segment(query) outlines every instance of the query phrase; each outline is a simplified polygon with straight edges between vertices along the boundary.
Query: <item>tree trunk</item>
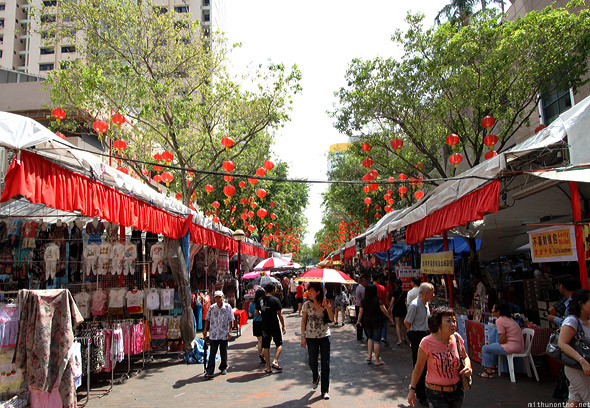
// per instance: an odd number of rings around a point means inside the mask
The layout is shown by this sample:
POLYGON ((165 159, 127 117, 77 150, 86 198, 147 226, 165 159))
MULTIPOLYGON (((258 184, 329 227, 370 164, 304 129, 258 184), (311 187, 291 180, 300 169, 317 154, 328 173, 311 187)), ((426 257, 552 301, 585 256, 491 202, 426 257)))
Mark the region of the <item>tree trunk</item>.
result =
POLYGON ((192 298, 191 293, 188 267, 185 256, 182 249, 182 239, 171 239, 165 237, 164 241, 165 245, 165 253, 172 273, 177 286, 181 307, 181 331, 184 351, 188 352, 192 350, 191 344, 195 337, 194 317, 191 305, 192 298))

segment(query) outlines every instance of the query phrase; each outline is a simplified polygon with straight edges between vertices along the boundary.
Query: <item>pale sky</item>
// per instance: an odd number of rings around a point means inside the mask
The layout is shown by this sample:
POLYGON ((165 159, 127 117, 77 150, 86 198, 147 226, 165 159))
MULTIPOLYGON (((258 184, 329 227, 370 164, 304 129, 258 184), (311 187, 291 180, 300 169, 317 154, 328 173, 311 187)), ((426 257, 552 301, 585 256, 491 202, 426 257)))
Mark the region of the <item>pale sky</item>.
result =
MULTIPOLYGON (((278 131, 274 149, 275 158, 289 163, 291 178, 327 179, 327 155, 330 144, 346 142, 347 138, 335 129, 327 111, 332 111, 335 101, 334 92, 344 85, 345 72, 353 58, 371 59, 378 56, 387 57, 400 55, 390 38, 397 28, 403 29, 407 27, 404 20, 408 11, 425 13, 426 25, 430 26, 439 10, 449 2, 442 0, 416 0, 409 2, 397 0, 322 0, 308 1, 266 0, 225 0, 225 31, 230 43, 241 42, 243 46, 232 53, 232 71, 237 74, 243 73, 249 63, 264 64, 269 60, 291 66, 296 63, 303 76, 301 83, 303 92, 294 99, 291 121, 278 131)), ((312 246, 315 233, 321 228, 322 212, 322 193, 326 188, 326 184, 311 184, 309 202, 305 214, 308 219, 308 230, 303 243, 312 246)))

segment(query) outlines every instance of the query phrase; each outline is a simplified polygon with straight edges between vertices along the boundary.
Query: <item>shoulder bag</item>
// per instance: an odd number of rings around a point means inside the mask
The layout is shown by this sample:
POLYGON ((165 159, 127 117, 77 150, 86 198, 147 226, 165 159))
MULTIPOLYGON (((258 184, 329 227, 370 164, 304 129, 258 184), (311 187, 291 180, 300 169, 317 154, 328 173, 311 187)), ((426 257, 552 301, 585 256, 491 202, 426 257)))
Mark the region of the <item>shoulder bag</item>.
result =
MULTIPOLYGON (((472 376, 470 375, 465 374, 461 374, 461 385, 463 390, 467 390, 471 389, 472 383, 472 376)), ((465 360, 462 355, 461 350, 461 349, 465 350, 460 345, 459 339, 457 333, 454 333, 455 337, 457 349, 460 359, 460 366, 459 371, 463 370, 465 366, 465 360)))
MULTIPOLYGON (((546 348, 546 354, 566 366, 574 368, 581 369, 581 366, 579 362, 572 358, 562 351, 558 344, 561 327, 555 333, 551 334, 549 341, 546 348)), ((582 324, 578 318, 578 326, 576 334, 571 340, 569 344, 574 349, 585 359, 590 362, 590 347, 585 342, 585 335, 582 326, 582 324)))

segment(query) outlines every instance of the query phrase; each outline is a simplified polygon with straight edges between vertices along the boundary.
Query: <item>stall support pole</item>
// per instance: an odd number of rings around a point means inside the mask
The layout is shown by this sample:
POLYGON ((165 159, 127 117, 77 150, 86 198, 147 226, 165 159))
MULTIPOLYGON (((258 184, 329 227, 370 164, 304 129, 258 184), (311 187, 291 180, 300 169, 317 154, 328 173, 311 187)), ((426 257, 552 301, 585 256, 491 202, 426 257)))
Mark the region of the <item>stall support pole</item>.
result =
MULTIPOLYGON (((589 288, 588 276, 587 272, 584 241, 583 234, 583 227, 577 223, 575 226, 575 233, 577 253, 579 266, 580 280, 582 288, 587 289, 589 288)), ((577 182, 570 181, 570 193, 572 210, 574 223, 581 221, 581 214, 580 197, 577 182)))
MULTIPOLYGON (((424 252, 424 243, 422 240, 419 245, 420 254, 422 255, 424 252)), ((423 273, 421 277, 425 280, 425 277, 423 273)), ((418 269, 418 263, 416 260, 416 266, 418 269)), ((420 265, 420 270, 421 268, 421 263, 420 265)), ((420 256, 420 260, 421 262, 421 258, 420 256)))
MULTIPOLYGON (((449 304, 452 309, 453 306, 452 284, 450 274, 446 275, 447 284, 449 295, 449 304)), ((443 244, 445 252, 446 251, 448 251, 448 242, 447 231, 443 231, 442 235, 443 239, 443 244)))
POLYGON ((390 249, 386 249, 387 253, 387 261, 388 273, 391 273, 390 256, 390 249))

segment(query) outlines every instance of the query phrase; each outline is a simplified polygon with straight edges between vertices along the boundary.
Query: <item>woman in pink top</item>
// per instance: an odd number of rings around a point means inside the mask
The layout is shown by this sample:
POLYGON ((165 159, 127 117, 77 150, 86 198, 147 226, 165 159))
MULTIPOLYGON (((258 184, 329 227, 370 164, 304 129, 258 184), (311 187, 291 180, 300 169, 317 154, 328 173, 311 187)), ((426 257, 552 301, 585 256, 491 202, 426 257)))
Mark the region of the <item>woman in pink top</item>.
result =
POLYGON ((508 305, 503 302, 495 304, 492 310, 492 314, 497 318, 496 324, 499 336, 499 343, 494 343, 486 345, 482 348, 482 365, 486 370, 478 375, 482 378, 492 378, 495 372, 495 363, 497 360, 497 355, 504 355, 524 352, 524 341, 521 329, 516 321, 512 319, 508 305))
POLYGON ((432 313, 428 323, 431 334, 423 338, 419 346, 417 360, 412 373, 408 396, 408 402, 411 406, 415 406, 416 396, 416 386, 427 362, 426 385, 426 393, 428 401, 430 407, 461 408, 463 403, 464 392, 461 386, 461 374, 471 375, 472 371, 470 359, 466 353, 462 337, 456 333, 457 325, 456 316, 453 309, 443 306, 435 309, 432 313), (465 360, 465 367, 460 370, 461 358, 465 360))

